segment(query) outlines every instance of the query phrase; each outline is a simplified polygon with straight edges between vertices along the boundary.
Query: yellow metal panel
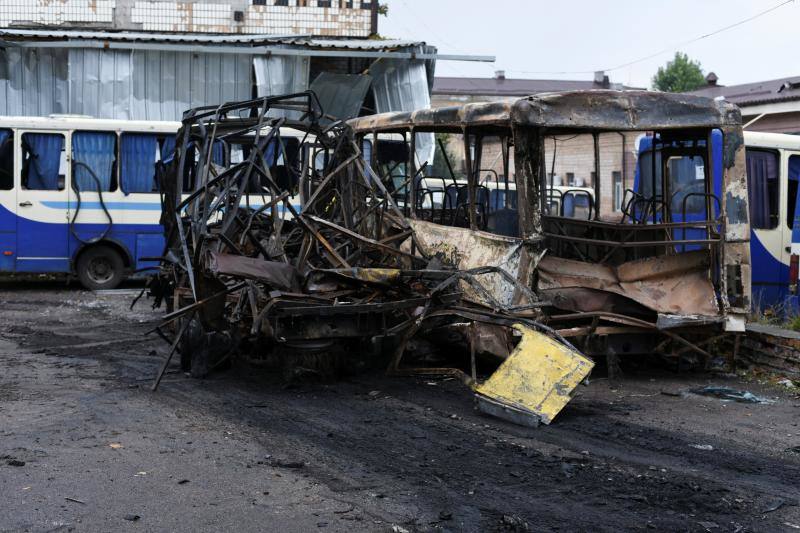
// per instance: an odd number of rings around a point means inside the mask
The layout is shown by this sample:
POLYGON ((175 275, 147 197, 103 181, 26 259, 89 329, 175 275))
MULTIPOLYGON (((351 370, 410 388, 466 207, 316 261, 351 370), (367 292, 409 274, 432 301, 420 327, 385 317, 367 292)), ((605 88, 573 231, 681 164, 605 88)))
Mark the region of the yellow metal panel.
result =
MULTIPOLYGON (((511 354, 488 380, 476 388, 480 400, 482 396, 489 399, 491 404, 499 404, 519 412, 535 415, 545 424, 549 424, 570 400, 573 390, 591 373, 594 363, 583 355, 550 337, 527 326, 518 324, 513 327, 522 334, 522 339, 511 354)), ((493 409, 492 414, 503 416, 493 409)))

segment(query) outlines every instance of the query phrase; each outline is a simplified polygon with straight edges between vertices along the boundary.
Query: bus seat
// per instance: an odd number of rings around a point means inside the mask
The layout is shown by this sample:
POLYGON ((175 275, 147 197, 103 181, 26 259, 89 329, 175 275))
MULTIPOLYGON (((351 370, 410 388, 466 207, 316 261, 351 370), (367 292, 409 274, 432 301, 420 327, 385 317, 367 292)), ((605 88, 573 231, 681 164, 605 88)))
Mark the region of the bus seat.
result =
POLYGON ((492 233, 505 236, 514 237, 519 236, 519 228, 518 211, 515 209, 502 208, 488 215, 487 230, 492 233))

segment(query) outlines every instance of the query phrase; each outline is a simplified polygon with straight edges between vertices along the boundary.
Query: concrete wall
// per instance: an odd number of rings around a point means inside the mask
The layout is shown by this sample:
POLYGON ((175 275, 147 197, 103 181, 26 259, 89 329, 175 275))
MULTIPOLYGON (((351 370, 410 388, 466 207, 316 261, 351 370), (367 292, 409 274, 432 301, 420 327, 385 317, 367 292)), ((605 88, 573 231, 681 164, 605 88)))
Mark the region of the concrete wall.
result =
POLYGON ((170 32, 265 34, 310 34, 318 36, 365 37, 378 31, 372 11, 372 2, 341 0, 287 0, 287 6, 275 6, 275 0, 264 0, 265 5, 254 5, 253 0, 229 0, 225 2, 206 0, 184 0, 176 1, 154 0, 0 0, 0 27, 36 27, 83 28, 170 32))
POLYGON ((736 361, 737 366, 744 367, 755 367, 768 372, 782 374, 794 379, 800 378, 800 333, 772 326, 759 324, 748 324, 746 335, 742 335, 736 361))

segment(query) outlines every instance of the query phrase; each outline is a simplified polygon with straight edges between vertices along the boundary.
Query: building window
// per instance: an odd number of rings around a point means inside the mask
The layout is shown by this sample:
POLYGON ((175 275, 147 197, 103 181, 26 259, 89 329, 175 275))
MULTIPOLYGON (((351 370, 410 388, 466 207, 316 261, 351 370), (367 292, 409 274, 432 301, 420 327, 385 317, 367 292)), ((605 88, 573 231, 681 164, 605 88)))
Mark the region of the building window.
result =
MULTIPOLYGON (((275 0, 274 5, 277 6, 288 7, 288 0, 275 0)), ((263 0, 261 1, 265 1, 267 0, 263 0)))
POLYGON ((252 0, 252 4, 255 5, 259 5, 266 6, 266 0, 252 0))
POLYGON ((324 8, 330 8, 331 6, 331 0, 318 0, 317 3, 317 7, 324 8))
POLYGON ((574 173, 570 172, 566 172, 566 185, 569 186, 574 186, 575 184, 575 177, 574 173))
POLYGON ((622 175, 620 171, 612 171, 613 187, 613 207, 614 211, 621 211, 624 194, 624 188, 622 179, 622 175))
POLYGON ((361 9, 370 10, 372 9, 372 1, 361 1, 361 9))

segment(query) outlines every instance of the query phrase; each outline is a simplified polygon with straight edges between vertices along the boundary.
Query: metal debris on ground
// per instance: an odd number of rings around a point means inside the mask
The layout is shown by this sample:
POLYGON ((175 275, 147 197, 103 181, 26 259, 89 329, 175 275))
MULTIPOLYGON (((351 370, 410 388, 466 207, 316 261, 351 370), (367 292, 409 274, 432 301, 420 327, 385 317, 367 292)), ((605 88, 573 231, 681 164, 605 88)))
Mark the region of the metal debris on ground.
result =
MULTIPOLYGON (((281 366, 293 372, 328 372, 357 354, 368 360, 389 353, 389 372, 456 375, 476 386, 476 347, 504 362, 498 375, 479 388, 480 398, 501 406, 492 413, 511 409, 518 417, 549 423, 569 399, 571 391, 588 375, 593 365, 557 333, 537 321, 543 304, 522 280, 495 264, 459 269, 442 261, 421 239, 390 192, 394 187, 390 178, 377 176, 350 127, 325 115, 314 93, 307 92, 189 110, 185 113, 173 159, 159 177, 163 201, 162 221, 168 241, 158 277, 150 283, 157 303, 166 302, 168 313, 156 332, 171 344, 169 354, 152 388, 156 389, 174 353, 179 352, 183 369, 199 377, 232 358, 244 358, 255 364, 281 366), (448 328, 461 332, 468 347, 463 363, 449 368, 413 368, 404 362, 417 341, 448 328), (546 367, 536 380, 523 387, 509 375, 529 376, 546 367), (497 333, 505 342, 488 342, 497 333), (512 351, 515 336, 522 339, 512 351), (495 386, 503 378, 507 387, 495 386)), ((467 240, 479 234, 464 229, 467 240)))
POLYGON ((773 404, 774 400, 769 399, 757 396, 750 392, 735 389, 728 387, 706 386, 708 387, 693 389, 689 392, 695 394, 714 397, 728 401, 734 401, 744 403, 773 404))

